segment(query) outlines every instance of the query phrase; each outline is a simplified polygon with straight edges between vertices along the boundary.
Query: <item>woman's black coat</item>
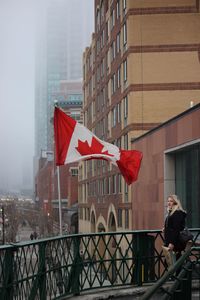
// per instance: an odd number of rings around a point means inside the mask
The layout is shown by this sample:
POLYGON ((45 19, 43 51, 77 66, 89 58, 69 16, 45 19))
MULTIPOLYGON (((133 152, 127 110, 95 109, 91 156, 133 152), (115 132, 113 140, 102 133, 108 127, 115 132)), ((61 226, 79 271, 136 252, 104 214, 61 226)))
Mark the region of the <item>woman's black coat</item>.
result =
POLYGON ((185 222, 186 214, 184 211, 180 210, 177 210, 172 214, 169 213, 165 221, 164 232, 165 245, 168 246, 169 244, 170 243, 174 245, 174 251, 180 251, 184 250, 185 246, 185 244, 181 243, 179 239, 179 232, 183 230, 185 226, 185 222))

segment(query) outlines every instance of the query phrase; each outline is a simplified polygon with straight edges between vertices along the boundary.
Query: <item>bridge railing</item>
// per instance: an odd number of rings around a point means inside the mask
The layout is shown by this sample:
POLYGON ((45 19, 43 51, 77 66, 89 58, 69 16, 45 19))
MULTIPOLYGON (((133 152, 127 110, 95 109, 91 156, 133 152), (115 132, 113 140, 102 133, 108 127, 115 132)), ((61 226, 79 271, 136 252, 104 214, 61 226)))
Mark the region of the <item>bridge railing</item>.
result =
MULTIPOLYGON (((135 286, 140 286, 144 283, 157 281, 166 271, 166 267, 162 250, 163 236, 161 230, 145 230, 143 231, 133 231, 100 233, 69 235, 50 238, 23 243, 1 246, 0 249, 0 299, 23 299, 36 300, 57 299, 62 296, 73 295, 77 295, 84 291, 98 288, 130 285, 135 286)), ((200 228, 192 229, 195 237, 194 242, 198 240, 200 233, 200 228)))
POLYGON ((170 267, 168 271, 154 284, 148 288, 144 295, 141 298, 141 300, 147 300, 152 298, 155 294, 159 292, 159 299, 164 300, 175 299, 188 300, 192 299, 192 292, 194 288, 195 294, 195 299, 200 299, 200 247, 193 247, 187 250, 177 261, 174 265, 170 267), (172 278, 171 285, 165 286, 165 284, 172 278), (195 283, 193 288, 192 281, 195 283))

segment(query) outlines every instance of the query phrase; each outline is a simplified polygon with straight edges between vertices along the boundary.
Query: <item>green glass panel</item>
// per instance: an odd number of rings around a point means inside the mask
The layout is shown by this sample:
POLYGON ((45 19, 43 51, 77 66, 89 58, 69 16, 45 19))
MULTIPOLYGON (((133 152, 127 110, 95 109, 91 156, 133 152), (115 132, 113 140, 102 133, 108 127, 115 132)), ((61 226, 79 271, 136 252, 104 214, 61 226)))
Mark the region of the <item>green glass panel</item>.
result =
POLYGON ((183 150, 175 152, 175 181, 176 193, 180 198, 182 200, 183 206, 187 211, 188 215, 187 216, 187 226, 192 227, 198 227, 200 224, 200 144, 192 146, 183 149, 183 150))

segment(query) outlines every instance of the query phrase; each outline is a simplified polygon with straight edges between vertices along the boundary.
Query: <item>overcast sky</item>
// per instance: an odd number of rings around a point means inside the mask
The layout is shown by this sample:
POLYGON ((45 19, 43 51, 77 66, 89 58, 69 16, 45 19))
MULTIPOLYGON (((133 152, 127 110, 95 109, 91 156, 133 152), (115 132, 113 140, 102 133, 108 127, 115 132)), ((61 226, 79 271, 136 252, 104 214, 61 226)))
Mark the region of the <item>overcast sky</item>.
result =
MULTIPOLYGON (((34 102, 35 76, 34 72, 35 64, 35 36, 36 30, 37 14, 40 10, 41 2, 47 0, 0 0, 0 146, 0 189, 7 189, 11 192, 22 187, 33 187, 33 166, 34 144, 34 102)), ((79 0, 82 1, 89 1, 93 6, 93 0, 79 0)), ((68 2, 73 5, 73 0, 68 2)), ((90 29, 92 34, 93 28, 90 29)))
POLYGON ((22 186, 23 176, 29 185, 32 175, 32 166, 34 147, 34 59, 35 43, 34 39, 35 35, 35 7, 34 0, 0 0, 0 141, 1 145, 0 156, 0 189, 6 187, 11 190, 18 186, 22 186))

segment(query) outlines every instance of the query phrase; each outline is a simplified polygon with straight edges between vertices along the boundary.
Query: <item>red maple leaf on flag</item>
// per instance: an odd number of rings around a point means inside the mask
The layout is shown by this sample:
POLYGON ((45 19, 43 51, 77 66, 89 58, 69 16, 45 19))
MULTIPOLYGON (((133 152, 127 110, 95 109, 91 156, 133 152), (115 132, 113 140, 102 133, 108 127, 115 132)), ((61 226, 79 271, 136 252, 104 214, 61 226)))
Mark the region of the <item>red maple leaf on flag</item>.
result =
POLYGON ((100 154, 111 156, 115 156, 113 155, 108 153, 108 151, 101 152, 104 147, 104 145, 99 142, 95 137, 92 137, 92 141, 91 146, 89 146, 88 141, 84 141, 78 140, 78 147, 76 147, 77 151, 82 155, 99 154, 100 154))

